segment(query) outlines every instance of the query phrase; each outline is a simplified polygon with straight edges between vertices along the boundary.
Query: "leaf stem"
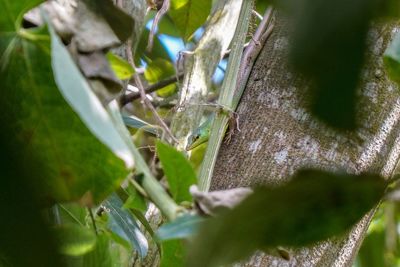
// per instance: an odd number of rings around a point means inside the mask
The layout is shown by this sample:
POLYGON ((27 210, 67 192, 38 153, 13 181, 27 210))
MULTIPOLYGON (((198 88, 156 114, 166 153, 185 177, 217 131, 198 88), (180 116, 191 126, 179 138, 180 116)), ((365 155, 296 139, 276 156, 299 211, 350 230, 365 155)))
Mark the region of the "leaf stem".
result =
POLYGON ((87 207, 87 209, 89 213, 91 220, 94 230, 95 234, 98 235, 98 231, 94 216, 91 208, 87 207))
POLYGON ((27 40, 34 41, 32 42, 41 41, 50 41, 50 37, 47 35, 34 34, 32 33, 28 30, 24 29, 20 29, 18 32, 18 36, 19 36, 27 40))
POLYGON ((117 102, 115 100, 109 104, 108 109, 115 123, 116 127, 125 141, 134 158, 136 171, 138 173, 143 173, 144 177, 140 185, 145 191, 149 197, 152 201, 169 220, 175 219, 178 214, 183 211, 183 208, 179 207, 167 193, 151 172, 148 166, 143 158, 134 144, 132 140, 129 132, 124 125, 118 106, 117 102))

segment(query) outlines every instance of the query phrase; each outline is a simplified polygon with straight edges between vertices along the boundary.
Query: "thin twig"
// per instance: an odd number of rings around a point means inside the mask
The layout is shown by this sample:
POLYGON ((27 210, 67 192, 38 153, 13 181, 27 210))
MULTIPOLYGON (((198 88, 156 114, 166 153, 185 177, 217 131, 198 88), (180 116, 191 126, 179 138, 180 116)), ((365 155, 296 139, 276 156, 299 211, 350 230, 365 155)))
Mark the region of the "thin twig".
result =
POLYGON ((153 21, 149 36, 148 43, 146 50, 150 53, 153 47, 154 37, 155 32, 159 22, 165 13, 169 10, 170 4, 170 0, 164 0, 162 5, 160 9, 157 12, 153 21))
MULTIPOLYGON (((149 99, 146 97, 146 93, 144 89, 143 85, 138 73, 134 73, 133 77, 136 85, 139 90, 140 96, 144 104, 152 113, 154 117, 165 132, 173 142, 177 142, 177 140, 173 135, 168 127, 163 120, 159 115, 149 99)), ((127 58, 130 65, 135 69, 135 65, 134 63, 132 51, 131 49, 132 43, 131 39, 130 38, 127 42, 126 49, 127 58)))
POLYGON ((98 231, 94 216, 92 211, 91 208, 87 207, 89 208, 87 208, 90 215, 91 220, 93 225, 94 230, 96 235, 98 235, 98 231))
MULTIPOLYGON (((175 83, 179 80, 177 79, 182 79, 185 73, 181 73, 177 76, 172 76, 149 86, 144 89, 146 95, 161 89, 171 84, 175 83)), ((141 96, 139 92, 134 92, 136 93, 132 93, 121 96, 120 101, 121 106, 123 106, 135 100, 140 98, 141 96)))

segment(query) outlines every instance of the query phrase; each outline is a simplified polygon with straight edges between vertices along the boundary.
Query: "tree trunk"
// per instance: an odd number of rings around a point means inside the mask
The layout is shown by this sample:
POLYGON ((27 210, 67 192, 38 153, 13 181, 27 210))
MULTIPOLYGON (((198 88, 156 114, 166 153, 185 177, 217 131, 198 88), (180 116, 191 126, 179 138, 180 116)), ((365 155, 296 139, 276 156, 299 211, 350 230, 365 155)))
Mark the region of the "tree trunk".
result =
MULTIPOLYGON (((233 136, 230 143, 222 146, 217 161, 211 186, 212 190, 232 188, 242 186, 253 186, 257 184, 279 184, 288 180, 295 171, 303 167, 314 167, 329 170, 345 170, 351 173, 372 172, 391 177, 396 170, 400 149, 399 123, 400 111, 400 96, 397 86, 388 79, 383 68, 382 55, 397 30, 398 25, 391 23, 375 25, 371 28, 368 38, 369 50, 358 93, 360 98, 357 107, 358 117, 361 126, 357 131, 349 133, 338 132, 312 117, 306 109, 309 105, 307 80, 289 69, 286 63, 288 43, 288 27, 277 14, 274 32, 264 48, 255 65, 238 109, 241 130, 233 136)), ((288 260, 258 252, 246 263, 238 264, 242 266, 350 266, 364 237, 373 213, 372 210, 346 235, 328 240, 309 248, 289 249, 290 259, 288 260)))

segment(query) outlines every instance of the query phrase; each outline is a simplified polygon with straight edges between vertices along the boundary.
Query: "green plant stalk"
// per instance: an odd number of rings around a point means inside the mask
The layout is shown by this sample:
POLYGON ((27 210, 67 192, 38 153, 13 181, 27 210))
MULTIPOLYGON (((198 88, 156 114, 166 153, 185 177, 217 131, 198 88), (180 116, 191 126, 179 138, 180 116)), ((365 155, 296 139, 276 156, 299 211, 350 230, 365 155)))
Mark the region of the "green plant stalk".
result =
POLYGON ((189 136, 194 132, 199 125, 204 112, 204 102, 211 86, 212 75, 217 67, 219 62, 223 57, 231 42, 235 32, 235 28, 231 25, 237 25, 243 1, 250 1, 248 0, 218 0, 214 6, 212 14, 207 20, 205 30, 195 49, 191 51, 182 52, 179 62, 184 65, 184 76, 178 102, 177 108, 171 123, 171 129, 174 135, 178 139, 177 150, 183 150, 186 148, 189 136))
MULTIPOLYGON (((234 110, 233 104, 234 102, 235 90, 238 79, 238 75, 245 42, 251 17, 253 6, 253 0, 245 0, 242 4, 238 22, 232 43, 232 47, 223 83, 218 101, 218 104, 230 110, 234 110)), ((232 115, 227 112, 217 112, 212 125, 209 141, 203 162, 201 168, 199 178, 199 189, 203 191, 208 191, 210 186, 213 171, 220 146, 224 137, 229 120, 232 115)))
POLYGON ((116 101, 114 101, 109 104, 108 109, 113 119, 118 130, 121 134, 129 148, 134 158, 136 171, 139 173, 143 173, 144 177, 141 185, 155 205, 156 205, 169 221, 171 221, 175 219, 179 213, 183 211, 183 208, 179 207, 167 193, 161 185, 157 180, 152 174, 148 166, 136 147, 131 139, 130 135, 124 124, 116 101))

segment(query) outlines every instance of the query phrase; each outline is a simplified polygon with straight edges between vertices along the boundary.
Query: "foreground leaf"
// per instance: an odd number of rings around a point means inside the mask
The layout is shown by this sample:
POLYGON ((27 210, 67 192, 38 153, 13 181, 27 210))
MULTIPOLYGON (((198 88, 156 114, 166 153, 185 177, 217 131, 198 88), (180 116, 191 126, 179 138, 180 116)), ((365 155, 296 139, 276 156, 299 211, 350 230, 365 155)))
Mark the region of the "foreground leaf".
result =
POLYGON ((95 136, 107 146, 126 163, 127 167, 133 167, 133 158, 126 144, 114 126, 110 116, 92 90, 84 77, 81 73, 61 40, 56 34, 53 29, 49 27, 52 43, 52 63, 55 80, 62 94, 72 107, 95 136))
POLYGON ((266 187, 260 187, 251 195, 234 209, 221 216, 206 222, 199 233, 190 255, 189 266, 194 267, 217 266, 239 260, 249 255, 257 249, 280 246, 300 246, 309 245, 332 236, 342 234, 358 221, 367 212, 378 203, 383 195, 386 185, 385 181, 381 177, 370 175, 337 175, 321 171, 311 170, 305 170, 299 172, 288 184, 274 189, 266 187))
MULTIPOLYGON (((0 116, 0 124, 10 125, 10 142, 17 142, 22 146, 29 147, 29 153, 21 156, 20 168, 28 168, 30 162, 24 162, 33 156, 37 162, 36 174, 40 179, 35 180, 35 190, 40 193, 42 200, 49 202, 76 200, 82 197, 86 192, 87 202, 99 202, 116 188, 128 173, 127 165, 91 133, 60 93, 54 81, 50 55, 50 38, 46 28, 29 30, 19 29, 9 33, 0 35, 0 78, 2 82, 0 101, 4 111, 0 116)), ((8 1, 7 6, 11 10, 15 10, 21 1, 8 1)), ((69 62, 63 62, 62 68, 69 68, 69 62)), ((85 102, 89 107, 93 107, 91 102, 85 102)), ((13 16, 3 16, 9 19, 13 16)), ((52 50, 55 55, 59 52, 52 50)), ((60 44, 55 41, 55 45, 60 44)))
POLYGON ((56 238, 59 242, 59 250, 61 254, 72 256, 78 256, 83 255, 93 250, 96 244, 96 236, 92 230, 88 228, 72 224, 61 225, 54 228, 54 233, 56 238))
MULTIPOLYGON (((46 267, 63 266, 55 246, 55 241, 49 230, 41 209, 43 204, 38 199, 37 193, 33 188, 33 184, 41 180, 43 176, 40 164, 40 159, 35 156, 34 150, 19 138, 21 134, 15 128, 21 111, 19 105, 24 97, 28 98, 32 95, 19 92, 19 87, 28 76, 26 65, 20 65, 14 61, 21 62, 20 58, 16 60, 15 44, 17 39, 17 33, 20 29, 23 13, 43 1, 25 0, 18 1, 10 0, 0 0, 0 9, 3 13, 0 17, 0 76, 1 80, 0 101, 0 122, 1 126, 0 137, 0 175, 1 179, 0 194, 0 209, 3 215, 0 221, 0 266, 41 266, 46 267), (10 61, 15 69, 11 71, 7 66, 10 61), (6 96, 10 94, 16 96, 11 98, 6 96), (11 72, 12 77, 8 78, 11 72)), ((20 55, 24 50, 19 50, 20 55)))
POLYGON ((192 185, 197 183, 196 175, 190 163, 181 152, 177 151, 174 147, 168 145, 161 142, 157 142, 157 153, 160 159, 165 175, 166 175, 171 193, 175 201, 179 203, 185 201, 191 201, 192 198, 189 192, 189 187, 192 185))
POLYGON ((123 204, 121 200, 114 192, 105 202, 105 206, 110 210, 109 216, 110 216, 109 222, 109 226, 110 230, 117 234, 121 237, 130 242, 132 247, 136 249, 142 258, 146 256, 148 248, 148 244, 147 240, 140 230, 133 216, 126 210, 122 209, 123 204))
POLYGON ((184 245, 185 245, 183 240, 168 240, 170 241, 163 242, 161 246, 162 246, 162 255, 161 260, 160 267, 183 267, 184 265, 184 258, 186 254, 186 250, 184 245))
POLYGON ((292 37, 291 58, 297 70, 312 80, 312 105, 311 109, 315 115, 332 126, 342 129, 354 129, 358 126, 356 122, 356 90, 359 80, 362 67, 364 63, 367 32, 371 21, 374 17, 374 11, 378 8, 378 4, 385 1, 365 0, 356 0, 352 1, 342 0, 335 1, 317 0, 312 1, 308 0, 295 1, 291 0, 275 1, 279 3, 286 3, 293 12, 289 14, 293 19, 294 28, 292 37))

